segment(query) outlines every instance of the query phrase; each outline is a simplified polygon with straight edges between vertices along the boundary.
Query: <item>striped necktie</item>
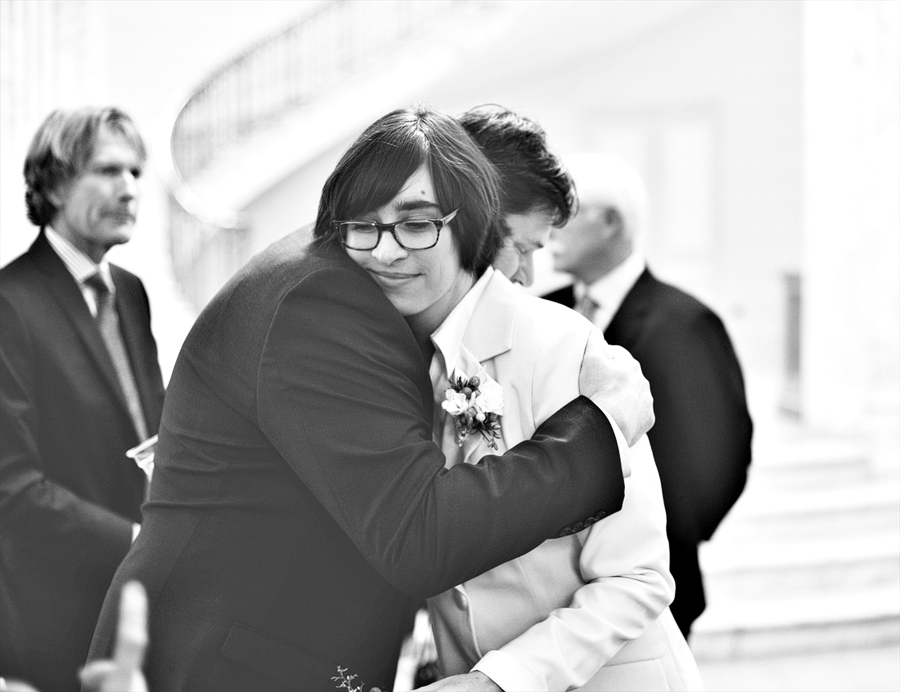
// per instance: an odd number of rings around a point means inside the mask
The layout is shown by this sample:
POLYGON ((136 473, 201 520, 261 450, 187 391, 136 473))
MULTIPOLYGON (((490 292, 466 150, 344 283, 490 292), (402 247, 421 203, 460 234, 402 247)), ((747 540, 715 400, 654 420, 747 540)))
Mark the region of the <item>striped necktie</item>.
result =
POLYGON ((148 432, 135 380, 121 332, 115 297, 100 274, 96 273, 86 279, 85 284, 91 287, 95 293, 97 304, 96 321, 114 366, 139 440, 147 439, 148 432))

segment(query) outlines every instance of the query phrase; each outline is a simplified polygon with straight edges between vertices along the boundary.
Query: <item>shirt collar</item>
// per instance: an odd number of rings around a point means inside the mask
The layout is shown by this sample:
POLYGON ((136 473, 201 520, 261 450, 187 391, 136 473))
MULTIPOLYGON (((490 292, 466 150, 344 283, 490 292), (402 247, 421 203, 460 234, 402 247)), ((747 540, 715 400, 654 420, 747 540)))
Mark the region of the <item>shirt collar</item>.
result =
POLYGON ((646 259, 644 253, 636 249, 631 255, 611 271, 586 288, 583 284, 575 286, 576 297, 580 297, 586 291, 589 297, 600 306, 603 312, 613 316, 646 267, 646 259))
MULTIPOLYGON (((444 360, 445 374, 450 377, 452 369, 456 366, 459 359, 459 354, 468 325, 483 294, 493 275, 494 271, 493 267, 488 267, 479 279, 454 308, 435 332, 430 336, 436 350, 436 356, 439 352, 444 360)), ((436 373, 432 372, 433 380, 436 373)))
POLYGON ((89 257, 47 224, 44 228, 47 239, 51 246, 63 262, 69 272, 81 286, 88 278, 99 272, 112 293, 116 292, 112 278, 108 260, 104 257, 99 264, 94 263, 89 257))

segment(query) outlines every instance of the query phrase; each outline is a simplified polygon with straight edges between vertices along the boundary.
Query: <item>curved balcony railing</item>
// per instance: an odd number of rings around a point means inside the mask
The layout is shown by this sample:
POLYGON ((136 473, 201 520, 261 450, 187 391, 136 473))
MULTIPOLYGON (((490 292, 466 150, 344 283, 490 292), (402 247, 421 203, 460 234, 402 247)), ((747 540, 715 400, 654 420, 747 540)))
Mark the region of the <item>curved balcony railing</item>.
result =
POLYGON ((192 193, 188 181, 208 167, 225 148, 235 145, 259 129, 269 127, 291 111, 317 99, 362 68, 370 69, 377 61, 403 50, 405 41, 431 25, 437 17, 468 0, 350 2, 346 0, 325 0, 310 12, 282 30, 249 48, 215 71, 186 98, 177 103, 164 135, 169 146, 164 148, 164 177, 169 190, 171 250, 176 277, 185 293, 199 310, 216 291, 223 276, 230 276, 247 258, 249 245, 247 223, 237 211, 213 207, 192 193))

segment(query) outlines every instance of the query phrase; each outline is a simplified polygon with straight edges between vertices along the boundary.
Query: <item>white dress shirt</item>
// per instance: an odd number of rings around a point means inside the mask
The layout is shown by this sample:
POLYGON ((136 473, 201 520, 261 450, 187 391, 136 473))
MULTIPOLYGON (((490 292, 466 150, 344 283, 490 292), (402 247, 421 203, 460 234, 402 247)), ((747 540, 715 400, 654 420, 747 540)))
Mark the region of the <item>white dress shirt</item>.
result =
POLYGON ((45 226, 45 232, 49 243, 78 284, 84 299, 92 315, 97 317, 97 299, 95 290, 85 282, 88 278, 99 272, 111 294, 115 295, 115 287, 112 278, 108 260, 104 257, 99 264, 94 263, 87 255, 73 245, 49 226, 45 226))

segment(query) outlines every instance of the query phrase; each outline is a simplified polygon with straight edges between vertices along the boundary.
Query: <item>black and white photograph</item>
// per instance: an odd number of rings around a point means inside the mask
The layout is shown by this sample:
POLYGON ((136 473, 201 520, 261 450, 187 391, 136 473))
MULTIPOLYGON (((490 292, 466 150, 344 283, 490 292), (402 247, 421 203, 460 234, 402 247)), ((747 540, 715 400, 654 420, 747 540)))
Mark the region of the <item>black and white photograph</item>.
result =
POLYGON ((561 692, 565 691, 900 692, 900 0, 0 0, 0 692, 561 692))

